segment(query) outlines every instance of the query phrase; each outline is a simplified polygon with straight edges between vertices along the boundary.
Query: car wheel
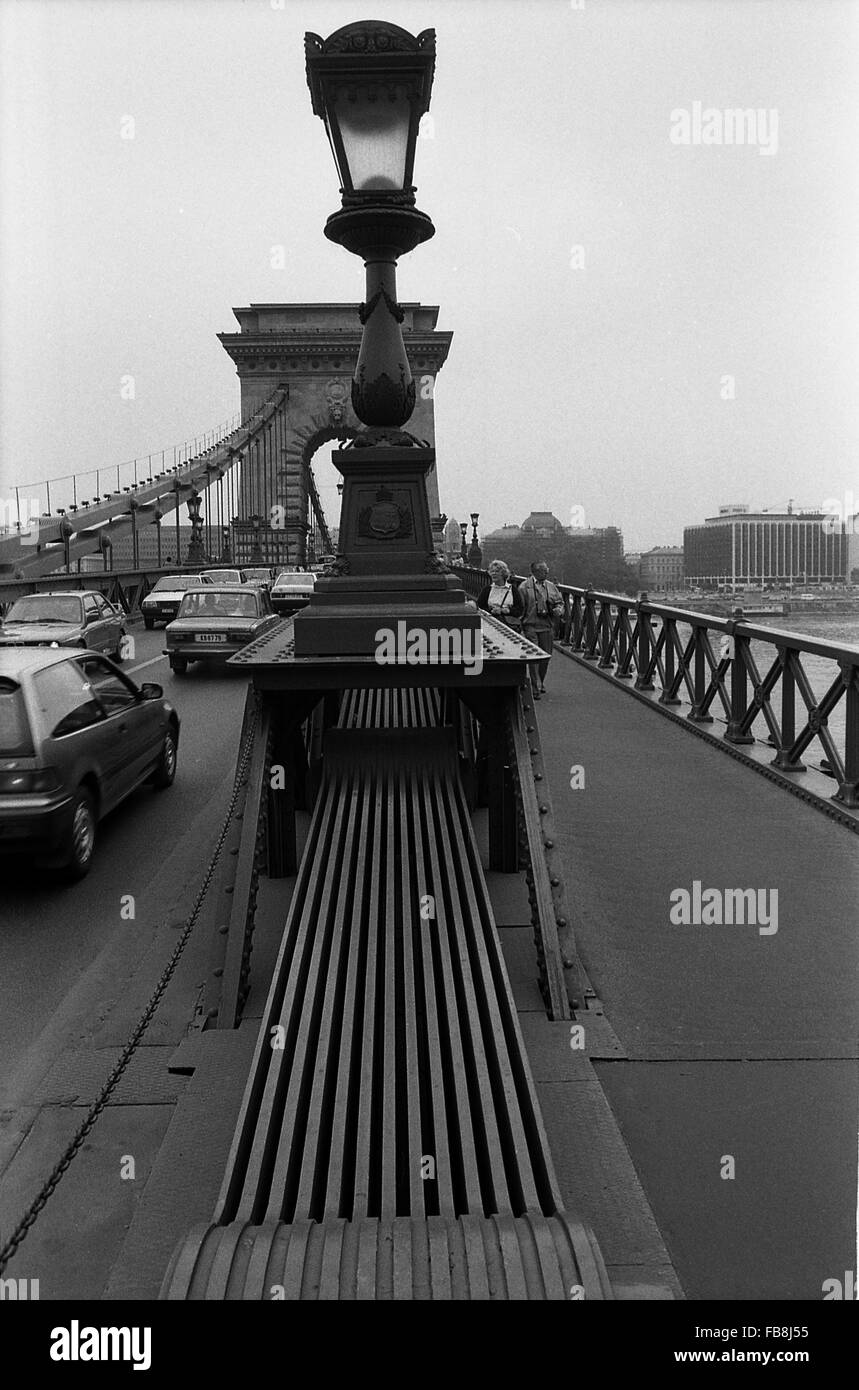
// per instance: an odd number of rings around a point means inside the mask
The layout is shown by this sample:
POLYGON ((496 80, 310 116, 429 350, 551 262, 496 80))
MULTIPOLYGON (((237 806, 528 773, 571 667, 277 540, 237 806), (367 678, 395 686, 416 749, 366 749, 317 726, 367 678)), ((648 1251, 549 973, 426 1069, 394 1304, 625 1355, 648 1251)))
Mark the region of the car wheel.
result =
POLYGON ((154 787, 158 789, 165 789, 172 785, 175 778, 177 762, 177 740, 175 731, 171 726, 166 733, 162 747, 159 762, 152 779, 154 787))
POLYGON ((94 852, 97 820, 95 802, 91 792, 82 785, 76 793, 72 806, 71 825, 68 844, 68 857, 64 866, 65 876, 72 880, 80 880, 88 873, 94 852))
POLYGON ((174 656, 171 655, 169 659, 170 670, 177 675, 182 675, 186 674, 188 665, 187 661, 184 657, 174 656))

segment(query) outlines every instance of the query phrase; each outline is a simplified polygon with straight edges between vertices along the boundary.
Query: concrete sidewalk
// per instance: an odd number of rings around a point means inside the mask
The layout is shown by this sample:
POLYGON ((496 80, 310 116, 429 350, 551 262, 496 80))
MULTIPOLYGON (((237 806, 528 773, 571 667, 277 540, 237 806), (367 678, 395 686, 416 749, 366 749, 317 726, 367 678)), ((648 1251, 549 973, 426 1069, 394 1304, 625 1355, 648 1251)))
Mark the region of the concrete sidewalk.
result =
POLYGON ((852 832, 599 676, 583 662, 556 650, 538 714, 582 959, 627 1058, 595 1063, 688 1297, 820 1299, 823 1281, 855 1267, 859 1073, 857 1069, 859 845, 852 832), (673 925, 671 893, 705 888, 764 890, 766 912, 778 909, 764 933, 758 925, 673 925), (571 790, 571 766, 584 768, 584 788, 571 790))

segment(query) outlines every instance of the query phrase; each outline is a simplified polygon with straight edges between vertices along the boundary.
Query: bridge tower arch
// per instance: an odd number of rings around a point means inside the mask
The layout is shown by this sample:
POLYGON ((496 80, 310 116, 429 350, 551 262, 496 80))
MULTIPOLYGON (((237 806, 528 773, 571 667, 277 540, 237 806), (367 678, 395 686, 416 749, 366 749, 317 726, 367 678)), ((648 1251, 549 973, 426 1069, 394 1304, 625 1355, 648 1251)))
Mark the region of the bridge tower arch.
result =
MULTIPOLYGON (((310 463, 316 448, 331 439, 350 439, 363 428, 351 406, 351 384, 363 335, 356 303, 322 303, 318 304, 256 304, 233 310, 240 331, 217 335, 236 366, 240 382, 242 420, 246 421, 280 386, 288 392, 286 427, 274 441, 275 467, 261 464, 258 452, 250 451, 242 461, 238 524, 275 515, 282 527, 275 560, 288 553, 304 562, 304 544, 311 515, 320 507, 310 463)), ((436 378, 448 355, 453 333, 437 331, 438 307, 404 302, 403 336, 416 386, 416 405, 407 429, 434 448, 435 444, 434 398, 436 378)), ((431 517, 440 517, 438 483, 434 468, 426 481, 431 517)))
MULTIPOLYGON (((336 439, 343 444, 356 435, 360 426, 325 418, 321 412, 303 420, 297 427, 288 429, 282 466, 278 478, 279 505, 284 509, 289 552, 299 555, 299 563, 308 563, 304 544, 311 517, 322 518, 323 511, 311 462, 319 448, 336 439)), ((328 527, 338 524, 339 518, 328 515, 324 519, 328 527)))

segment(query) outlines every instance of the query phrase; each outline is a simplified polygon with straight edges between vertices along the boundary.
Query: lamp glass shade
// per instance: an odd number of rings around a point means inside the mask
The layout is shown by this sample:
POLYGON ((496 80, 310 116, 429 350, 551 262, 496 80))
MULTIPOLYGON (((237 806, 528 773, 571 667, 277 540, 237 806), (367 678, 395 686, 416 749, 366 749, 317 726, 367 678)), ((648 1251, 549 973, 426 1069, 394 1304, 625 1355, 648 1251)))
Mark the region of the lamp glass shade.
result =
POLYGON ((335 88, 328 109, 328 128, 344 190, 357 192, 380 191, 402 191, 405 187, 409 162, 409 146, 412 133, 412 106, 407 89, 398 83, 387 86, 342 84, 335 88))

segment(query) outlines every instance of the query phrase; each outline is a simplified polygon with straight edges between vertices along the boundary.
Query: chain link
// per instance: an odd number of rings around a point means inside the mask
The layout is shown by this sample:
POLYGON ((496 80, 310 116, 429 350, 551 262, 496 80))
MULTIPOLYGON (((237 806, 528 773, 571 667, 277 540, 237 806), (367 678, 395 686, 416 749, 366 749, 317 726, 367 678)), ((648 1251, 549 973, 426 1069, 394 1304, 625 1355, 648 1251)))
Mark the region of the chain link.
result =
POLYGON ((102 1089, 79 1128, 32 1203, 0 1250, 0 1274, 21 1245, 92 1129, 128 1066, 154 1016, 192 932, 207 894, 228 834, 244 781, 259 720, 258 706, 250 723, 237 768, 233 790, 220 834, 192 908, 177 944, 145 1008, 102 1089))

